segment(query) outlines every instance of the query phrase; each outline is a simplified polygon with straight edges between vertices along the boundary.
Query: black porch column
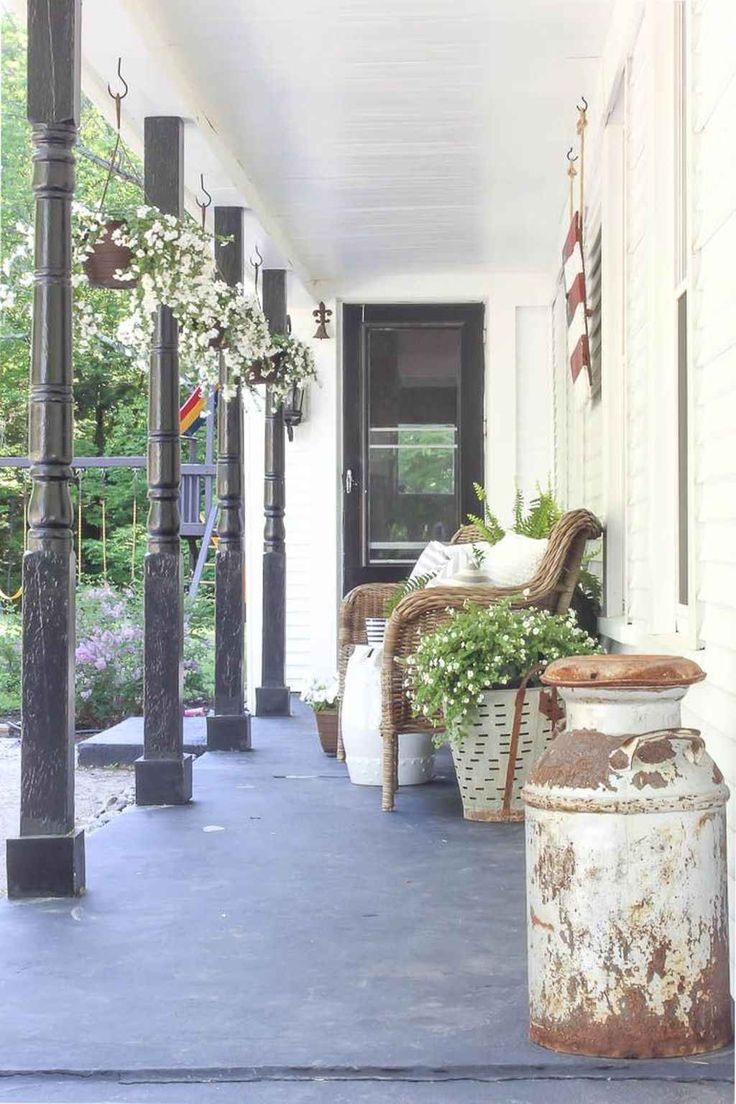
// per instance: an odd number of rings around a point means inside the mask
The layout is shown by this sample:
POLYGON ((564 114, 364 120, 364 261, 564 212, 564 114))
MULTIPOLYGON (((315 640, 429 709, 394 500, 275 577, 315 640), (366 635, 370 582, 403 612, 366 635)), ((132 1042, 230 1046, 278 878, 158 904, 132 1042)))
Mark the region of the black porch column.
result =
MULTIPOLYGON (((215 711, 207 719, 207 745, 210 750, 247 750, 251 747, 250 716, 244 708, 244 637, 245 615, 243 529, 243 453, 242 400, 240 384, 235 385, 234 393, 224 392, 226 353, 221 353, 221 387, 218 410, 218 456, 217 460, 218 542, 216 557, 215 644, 215 711)), ((215 211, 215 252, 218 269, 224 281, 231 286, 243 282, 244 208, 216 206, 215 211)))
MULTIPOLYGON (((183 680, 183 590, 179 503, 181 462, 179 415, 178 327, 170 308, 162 307, 157 310, 150 363, 148 426, 148 546, 144 569, 144 755, 136 761, 136 800, 139 805, 182 804, 192 799, 192 756, 183 754, 182 686, 183 680)), ((183 119, 176 117, 147 117, 144 129, 144 200, 168 215, 183 216, 183 119)))
MULTIPOLYGON (((285 437, 282 405, 274 403, 271 391, 267 388, 265 422, 264 541, 263 572, 262 683, 256 690, 256 711, 258 716, 290 716, 290 689, 284 685, 285 674, 286 568, 284 516, 285 496, 285 437)), ((272 334, 285 334, 287 329, 286 271, 274 269, 263 271, 263 308, 272 334)))
POLYGON ((28 117, 32 127, 35 210, 35 267, 31 356, 30 445, 32 487, 28 513, 28 548, 23 560, 23 640, 20 838, 7 840, 8 897, 75 896, 85 892, 84 835, 74 829, 74 723, 75 581, 70 484, 73 451, 71 235, 71 207, 75 184, 73 147, 77 137, 80 91, 80 0, 28 0, 28 117))

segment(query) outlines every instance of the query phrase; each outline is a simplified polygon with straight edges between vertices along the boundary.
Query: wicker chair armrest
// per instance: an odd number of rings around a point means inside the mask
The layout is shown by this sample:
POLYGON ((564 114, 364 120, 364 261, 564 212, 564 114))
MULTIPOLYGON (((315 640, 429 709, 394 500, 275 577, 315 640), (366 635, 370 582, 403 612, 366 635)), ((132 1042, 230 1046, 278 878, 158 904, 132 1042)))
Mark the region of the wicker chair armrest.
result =
POLYGON ((340 645, 366 643, 365 620, 371 617, 384 617, 385 604, 395 593, 400 583, 369 583, 360 585, 349 592, 342 601, 340 609, 339 640, 340 645))

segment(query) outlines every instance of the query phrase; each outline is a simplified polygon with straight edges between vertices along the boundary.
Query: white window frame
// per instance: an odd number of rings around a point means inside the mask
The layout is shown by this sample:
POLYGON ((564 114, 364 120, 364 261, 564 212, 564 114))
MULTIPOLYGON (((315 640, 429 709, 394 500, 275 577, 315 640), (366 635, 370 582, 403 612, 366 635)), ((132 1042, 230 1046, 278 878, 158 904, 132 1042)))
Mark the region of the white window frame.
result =
MULTIPOLYGON (((679 300, 683 292, 687 294, 686 340, 687 350, 686 377, 687 455, 687 530, 688 596, 686 604, 680 601, 679 563, 681 535, 679 528, 680 487, 678 482, 678 520, 677 543, 678 565, 675 596, 676 612, 676 632, 691 649, 698 648, 698 637, 695 541, 694 537, 696 525, 694 459, 695 455, 692 351, 694 334, 693 319, 692 242, 691 231, 693 186, 692 149, 693 122, 692 117, 693 90, 692 85, 692 10, 690 0, 675 0, 673 16, 675 25, 673 60, 675 91, 675 216, 676 262, 673 293, 673 324, 677 333, 679 300)), ((675 371, 675 387, 679 389, 678 364, 676 358, 675 371)), ((679 420, 676 426, 679 462, 679 420)))
MULTIPOLYGON (((675 134, 679 61, 677 52, 676 5, 682 1, 689 16, 690 0, 670 0, 666 3, 647 5, 638 34, 642 36, 649 62, 650 102, 646 123, 652 168, 647 184, 651 223, 647 313, 650 320, 649 362, 646 382, 647 402, 648 471, 650 512, 648 528, 649 557, 652 566, 650 607, 647 626, 631 624, 626 611, 628 588, 625 555, 622 567, 617 557, 625 552, 626 523, 625 508, 628 479, 625 463, 615 453, 615 444, 609 443, 608 499, 612 510, 623 501, 620 541, 617 550, 614 517, 605 519, 613 531, 615 573, 607 587, 606 615, 601 619, 600 631, 615 643, 643 650, 689 652, 698 649, 694 463, 688 464, 689 604, 679 604, 678 586, 679 526, 677 383, 677 295, 683 281, 676 279, 677 195, 672 184, 677 164, 675 134), (623 499, 616 497, 623 480, 623 499), (623 596, 618 589, 623 576, 623 596)), ((619 448, 621 426, 627 426, 624 398, 618 413, 609 406, 608 432, 619 428, 619 448)), ((688 387, 688 425, 689 457, 694 458, 692 386, 688 387)), ((618 347, 622 349, 621 390, 627 378, 626 326, 618 347)), ((692 148, 686 150, 688 208, 692 201, 692 148)), ((607 338, 605 391, 610 390, 610 373, 616 370, 616 361, 611 362, 609 333, 607 338)), ((692 360, 692 295, 688 300, 688 360, 692 360)), ((686 88, 686 134, 691 138, 692 95, 686 88)), ((687 61, 692 57, 689 38, 689 21, 686 17, 687 61)), ((687 259, 689 276, 692 252, 688 235, 687 259)), ((629 203, 627 176, 624 203, 629 203)), ((627 104, 626 127, 631 125, 627 104)))
POLYGON ((605 526, 604 549, 604 618, 624 618, 626 598, 626 471, 627 467, 626 362, 627 213, 626 132, 625 128, 628 63, 623 70, 603 132, 602 153, 602 372, 602 394, 604 438, 604 478, 605 526))

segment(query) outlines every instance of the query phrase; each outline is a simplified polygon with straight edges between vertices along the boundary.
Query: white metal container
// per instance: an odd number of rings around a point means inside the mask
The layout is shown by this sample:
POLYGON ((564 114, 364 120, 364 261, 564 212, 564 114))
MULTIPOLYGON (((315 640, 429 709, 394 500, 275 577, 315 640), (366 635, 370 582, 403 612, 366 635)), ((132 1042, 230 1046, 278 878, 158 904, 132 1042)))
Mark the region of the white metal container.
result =
POLYGON ((521 694, 517 689, 484 691, 483 703, 474 708, 467 722, 468 733, 459 746, 452 745, 453 760, 463 805, 464 819, 479 821, 511 821, 524 819, 521 790, 532 766, 545 749, 552 737, 553 716, 549 692, 536 688, 526 688, 521 694), (521 710, 514 757, 511 762, 514 721, 517 705, 521 710))
MULTIPOLYGON (((346 764, 351 782, 356 785, 381 786, 383 779, 383 743, 381 733, 382 698, 381 685, 381 672, 383 660, 383 648, 357 645, 348 662, 341 711, 342 733, 346 764)), ((434 750, 431 733, 411 732, 399 735, 399 754, 398 773, 400 786, 413 786, 431 781, 434 771, 434 750)))
POLYGON ((668 656, 588 656, 558 661, 548 668, 543 680, 556 687, 566 703, 567 728, 539 760, 526 785, 530 1032, 532 1040, 555 1050, 614 1057, 658 1057, 697 1053, 727 1045, 732 1037, 729 986, 725 807, 729 792, 697 731, 680 728, 680 702, 689 685, 705 677, 696 663, 668 656))

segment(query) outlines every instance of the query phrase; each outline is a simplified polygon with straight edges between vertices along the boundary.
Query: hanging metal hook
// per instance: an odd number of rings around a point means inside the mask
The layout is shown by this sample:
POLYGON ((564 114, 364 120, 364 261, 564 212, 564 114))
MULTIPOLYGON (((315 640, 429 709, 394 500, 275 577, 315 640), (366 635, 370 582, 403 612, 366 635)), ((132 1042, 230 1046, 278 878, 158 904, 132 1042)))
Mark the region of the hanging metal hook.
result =
POLYGON ((212 203, 212 196, 205 187, 203 174, 200 174, 200 188, 206 198, 204 202, 200 202, 198 198, 195 199, 197 205, 201 213, 201 223, 203 231, 205 228, 206 216, 206 212, 212 203))
POLYGON ((589 106, 588 102, 584 96, 581 96, 582 104, 577 104, 577 110, 584 113, 587 112, 589 106))
POLYGON ((259 272, 263 264, 263 258, 257 244, 255 246, 255 253, 258 260, 254 260, 252 256, 249 261, 254 270, 254 285, 256 297, 258 294, 259 272))
POLYGON ((578 160, 578 155, 573 153, 574 146, 571 146, 568 151, 566 155, 568 162, 573 163, 578 160))
POLYGON ((128 94, 129 90, 129 86, 122 74, 121 64, 123 59, 119 56, 117 66, 117 75, 123 87, 124 92, 113 92, 112 88, 109 82, 107 86, 109 96, 115 101, 116 109, 116 122, 117 130, 120 131, 121 119, 121 102, 128 94))

